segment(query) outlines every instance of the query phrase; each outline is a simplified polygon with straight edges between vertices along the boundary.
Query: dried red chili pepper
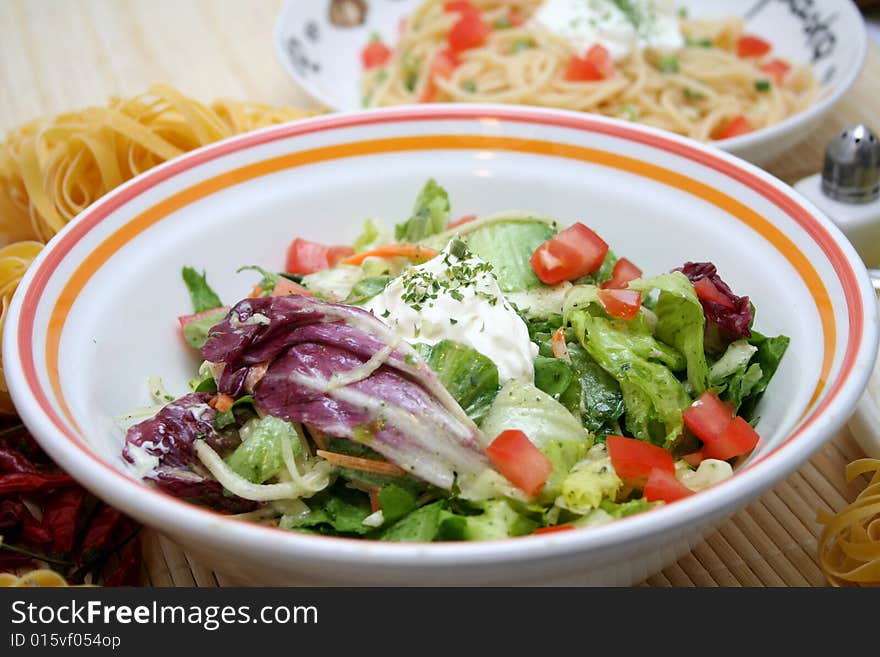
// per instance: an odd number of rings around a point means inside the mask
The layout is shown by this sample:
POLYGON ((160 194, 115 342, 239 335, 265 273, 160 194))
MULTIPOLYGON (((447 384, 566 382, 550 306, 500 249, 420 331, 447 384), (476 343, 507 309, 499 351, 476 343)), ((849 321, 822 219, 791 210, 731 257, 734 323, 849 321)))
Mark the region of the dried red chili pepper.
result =
POLYGON ((43 514, 43 525, 51 535, 52 544, 51 551, 56 554, 67 554, 73 551, 76 532, 80 519, 86 494, 86 490, 79 486, 73 486, 53 492, 45 503, 43 514))
POLYGON ((0 445, 0 473, 36 473, 37 469, 26 456, 5 446, 0 445))
POLYGON ((33 560, 30 556, 7 551, 0 551, 0 572, 12 572, 24 567, 33 565, 33 560))
POLYGON ((21 530, 19 536, 21 540, 32 545, 39 546, 45 545, 51 541, 52 537, 49 531, 31 514, 30 510, 25 507, 20 519, 21 525, 21 530))
POLYGON ((91 560, 95 555, 109 548, 115 530, 128 519, 119 511, 112 507, 104 505, 93 518, 84 537, 79 549, 80 556, 86 561, 91 560))
POLYGON ((125 549, 121 556, 118 564, 111 574, 107 578, 103 584, 108 587, 129 586, 138 586, 141 582, 142 545, 139 539, 135 538, 125 549))
POLYGON ((14 499, 0 500, 0 532, 6 532, 18 526, 22 515, 26 509, 20 501, 14 499))
POLYGON ((25 473, 16 472, 0 475, 0 495, 7 495, 12 493, 29 492, 27 493, 47 492, 58 488, 75 484, 74 480, 67 474, 25 473))

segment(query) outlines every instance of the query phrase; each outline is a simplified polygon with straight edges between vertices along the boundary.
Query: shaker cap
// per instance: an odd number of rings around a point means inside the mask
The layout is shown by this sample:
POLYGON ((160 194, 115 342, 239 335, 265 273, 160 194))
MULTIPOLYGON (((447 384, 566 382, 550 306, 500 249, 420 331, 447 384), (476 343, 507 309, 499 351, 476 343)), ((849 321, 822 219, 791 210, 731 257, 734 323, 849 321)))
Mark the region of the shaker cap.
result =
POLYGON ((845 129, 836 136, 826 148, 822 178, 822 190, 826 195, 835 200, 847 203, 868 203, 880 197, 880 140, 868 126, 860 124, 845 129))

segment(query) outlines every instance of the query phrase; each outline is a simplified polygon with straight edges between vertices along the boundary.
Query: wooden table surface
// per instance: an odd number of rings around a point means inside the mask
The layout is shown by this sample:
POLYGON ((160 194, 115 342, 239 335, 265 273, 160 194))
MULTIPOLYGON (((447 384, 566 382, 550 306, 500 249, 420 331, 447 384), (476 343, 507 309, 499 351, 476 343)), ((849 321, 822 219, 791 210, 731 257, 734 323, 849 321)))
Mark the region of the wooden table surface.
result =
MULTIPOLYGON (((276 0, 0 0, 0 134, 31 118, 103 103, 112 95, 135 95, 157 82, 166 82, 205 102, 219 97, 309 107, 309 98, 293 84, 275 58, 271 38, 273 21, 281 3, 276 0)), ((859 487, 845 484, 844 465, 862 455, 845 425, 806 465, 768 494, 726 522, 692 553, 646 582, 654 586, 813 586, 826 584, 816 558, 816 510, 839 510, 856 496, 859 487)), ((876 123, 880 108, 880 48, 872 44, 865 69, 851 92, 841 101, 821 127, 807 137, 802 144, 766 168, 789 184, 818 170, 825 144, 836 131, 853 122, 876 123)), ((153 532, 146 533, 146 583, 156 585, 223 586, 225 578, 200 566, 169 540, 153 532)))

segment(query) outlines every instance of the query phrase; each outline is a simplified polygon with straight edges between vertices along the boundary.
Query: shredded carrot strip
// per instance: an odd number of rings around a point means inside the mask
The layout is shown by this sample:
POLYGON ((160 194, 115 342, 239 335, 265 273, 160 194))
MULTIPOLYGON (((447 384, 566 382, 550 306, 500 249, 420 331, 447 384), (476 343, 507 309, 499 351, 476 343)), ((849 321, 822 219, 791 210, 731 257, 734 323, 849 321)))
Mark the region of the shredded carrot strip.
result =
POLYGON ((317 455, 325 459, 333 465, 348 468, 392 476, 404 476, 406 473, 403 469, 389 462, 363 458, 321 450, 317 450, 317 455))
POLYGON ((379 503, 378 496, 380 489, 379 487, 366 484, 359 482, 350 481, 346 486, 359 490, 368 494, 370 500, 372 513, 378 511, 382 508, 379 503))
POLYGON ((209 405, 214 408, 220 413, 224 413, 230 410, 235 401, 233 397, 220 393, 210 400, 209 405))
POLYGON ((252 290, 251 294, 249 296, 252 298, 258 298, 262 295, 264 290, 263 289, 260 285, 256 285, 252 290))
POLYGON ((413 260, 420 260, 424 261, 434 257, 438 252, 437 250, 429 247, 413 244, 401 243, 387 245, 368 251, 351 256, 343 260, 344 264, 360 266, 366 258, 371 257, 389 258, 396 257, 404 257, 413 260))

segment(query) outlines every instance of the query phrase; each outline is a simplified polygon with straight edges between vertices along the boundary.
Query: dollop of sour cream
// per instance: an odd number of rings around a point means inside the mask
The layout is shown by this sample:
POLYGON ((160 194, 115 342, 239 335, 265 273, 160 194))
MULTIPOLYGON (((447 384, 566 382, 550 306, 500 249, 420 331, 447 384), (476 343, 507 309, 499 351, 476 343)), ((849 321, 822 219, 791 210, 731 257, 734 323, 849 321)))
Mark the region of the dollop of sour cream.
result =
POLYGON ((684 47, 684 39, 679 26, 677 10, 672 0, 546 0, 532 18, 546 29, 567 39, 578 52, 583 53, 596 43, 604 46, 615 60, 622 59, 637 49, 649 48, 664 51, 672 51, 684 47))
POLYGON ((403 339, 413 343, 421 342, 433 345, 445 339, 466 344, 492 360, 498 368, 500 382, 515 380, 532 383, 534 376, 534 361, 538 352, 537 346, 530 341, 527 326, 506 300, 489 265, 469 252, 458 258, 453 242, 431 260, 407 270, 387 285, 383 292, 370 300, 365 307, 403 339))

